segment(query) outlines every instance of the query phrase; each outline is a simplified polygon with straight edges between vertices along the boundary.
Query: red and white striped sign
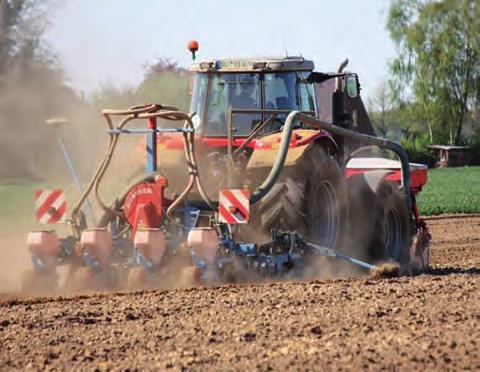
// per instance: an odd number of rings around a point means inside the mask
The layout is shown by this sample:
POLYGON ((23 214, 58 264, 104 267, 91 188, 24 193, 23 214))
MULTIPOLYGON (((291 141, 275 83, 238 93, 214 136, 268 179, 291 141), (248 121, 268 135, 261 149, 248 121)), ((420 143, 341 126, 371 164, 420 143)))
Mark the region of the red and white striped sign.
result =
POLYGON ((218 208, 220 222, 232 224, 244 224, 249 222, 249 204, 250 192, 244 189, 240 190, 222 189, 224 190, 220 190, 219 199, 219 210, 218 208))
POLYGON ((39 223, 46 224, 53 224, 59 222, 64 222, 66 215, 66 205, 65 194, 62 189, 56 189, 54 190, 36 190, 35 193, 36 218, 39 223))

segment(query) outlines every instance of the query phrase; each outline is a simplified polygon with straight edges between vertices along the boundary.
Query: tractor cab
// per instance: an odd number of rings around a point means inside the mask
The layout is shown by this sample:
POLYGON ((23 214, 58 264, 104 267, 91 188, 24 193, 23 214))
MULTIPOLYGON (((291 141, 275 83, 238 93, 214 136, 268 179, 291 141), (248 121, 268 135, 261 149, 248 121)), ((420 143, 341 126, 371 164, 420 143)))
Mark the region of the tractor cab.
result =
POLYGON ((269 117, 275 115, 268 124, 263 127, 259 135, 272 133, 280 130, 283 126, 288 113, 295 110, 305 111, 314 114, 316 110, 316 104, 314 86, 306 80, 314 68, 313 62, 300 57, 288 57, 284 58, 233 59, 199 62, 192 65, 190 70, 194 73, 194 78, 190 111, 195 114, 193 120, 196 130, 204 137, 226 137, 231 124, 231 136, 236 137, 247 137, 257 126, 269 117))

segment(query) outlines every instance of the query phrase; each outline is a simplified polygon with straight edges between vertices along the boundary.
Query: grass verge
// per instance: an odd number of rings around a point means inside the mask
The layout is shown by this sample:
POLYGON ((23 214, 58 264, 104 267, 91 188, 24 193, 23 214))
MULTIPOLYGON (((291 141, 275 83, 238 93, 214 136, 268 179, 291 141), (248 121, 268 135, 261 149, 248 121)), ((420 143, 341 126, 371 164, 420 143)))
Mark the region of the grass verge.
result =
POLYGON ((462 213, 480 213, 480 166, 473 166, 471 167, 441 168, 429 170, 429 179, 427 184, 419 195, 418 200, 421 215, 432 215, 462 213))

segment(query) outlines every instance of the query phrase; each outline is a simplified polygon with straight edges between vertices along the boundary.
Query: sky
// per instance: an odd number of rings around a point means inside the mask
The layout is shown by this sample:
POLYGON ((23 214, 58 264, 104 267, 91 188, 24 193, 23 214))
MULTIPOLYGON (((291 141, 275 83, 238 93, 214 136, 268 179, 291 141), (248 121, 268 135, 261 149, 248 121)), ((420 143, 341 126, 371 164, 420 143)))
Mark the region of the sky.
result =
POLYGON ((112 84, 121 87, 133 87, 142 80, 145 63, 152 62, 160 57, 176 60, 181 66, 188 67, 192 59, 186 47, 188 41, 195 38, 200 44, 197 59, 260 56, 302 55, 314 61, 317 71, 334 71, 346 57, 350 60, 347 70, 359 73, 364 98, 372 97, 388 73, 388 63, 394 56, 394 48, 385 27, 389 0, 244 0, 240 1, 186 0, 61 0, 49 14, 50 24, 46 36, 47 40, 63 67, 70 85, 88 95, 104 85, 112 84))

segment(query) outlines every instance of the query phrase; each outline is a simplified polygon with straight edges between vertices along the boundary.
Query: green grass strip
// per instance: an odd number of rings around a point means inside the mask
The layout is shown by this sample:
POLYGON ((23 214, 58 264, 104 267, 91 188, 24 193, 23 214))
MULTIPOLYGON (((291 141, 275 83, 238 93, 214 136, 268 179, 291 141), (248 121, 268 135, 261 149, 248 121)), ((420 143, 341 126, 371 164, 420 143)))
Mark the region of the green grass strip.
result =
POLYGON ((480 166, 474 166, 470 167, 442 168, 429 170, 428 176, 429 178, 428 182, 418 197, 418 202, 421 214, 426 215, 432 215, 462 213, 480 213, 480 166))

